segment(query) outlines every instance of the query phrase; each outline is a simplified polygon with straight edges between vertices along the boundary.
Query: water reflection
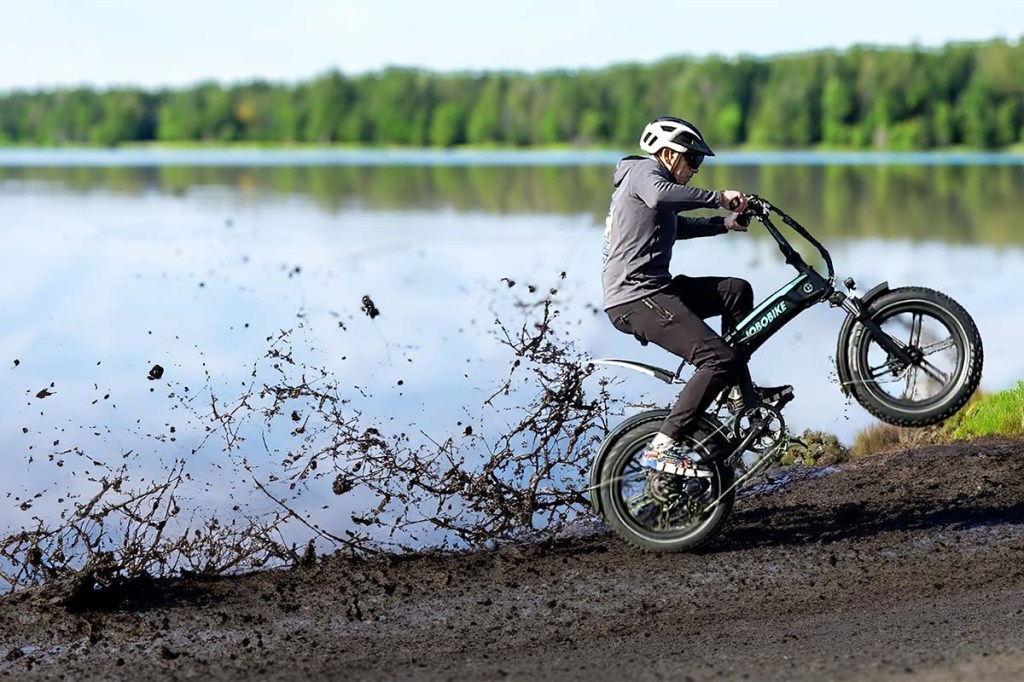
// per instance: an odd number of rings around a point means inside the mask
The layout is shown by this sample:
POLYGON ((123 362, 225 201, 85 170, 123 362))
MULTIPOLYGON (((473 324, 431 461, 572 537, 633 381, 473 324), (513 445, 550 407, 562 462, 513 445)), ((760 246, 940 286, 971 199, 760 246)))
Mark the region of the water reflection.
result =
MULTIPOLYGON (((312 197, 319 208, 333 214, 353 206, 376 210, 454 210, 459 212, 588 214, 601 221, 607 209, 611 166, 599 164, 576 166, 346 166, 201 167, 0 168, 0 181, 9 187, 27 182, 56 191, 90 192, 102 191, 134 196, 153 191, 183 197, 201 187, 226 187, 251 200, 290 195, 312 197)), ((826 236, 888 237, 955 242, 1024 243, 1024 232, 1019 225, 1024 166, 862 165, 833 166, 807 165, 737 166, 706 164, 694 184, 711 187, 734 187, 765 196, 826 236)))

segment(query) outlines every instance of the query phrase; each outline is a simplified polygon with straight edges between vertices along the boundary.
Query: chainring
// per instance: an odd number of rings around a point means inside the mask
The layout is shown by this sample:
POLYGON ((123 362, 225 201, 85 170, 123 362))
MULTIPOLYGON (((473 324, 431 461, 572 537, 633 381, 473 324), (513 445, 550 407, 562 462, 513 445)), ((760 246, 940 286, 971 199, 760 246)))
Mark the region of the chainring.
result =
POLYGON ((743 441, 754 434, 747 448, 755 453, 762 454, 769 452, 784 442, 787 437, 785 421, 780 411, 769 405, 762 404, 745 410, 736 417, 734 428, 735 436, 738 441, 743 441))

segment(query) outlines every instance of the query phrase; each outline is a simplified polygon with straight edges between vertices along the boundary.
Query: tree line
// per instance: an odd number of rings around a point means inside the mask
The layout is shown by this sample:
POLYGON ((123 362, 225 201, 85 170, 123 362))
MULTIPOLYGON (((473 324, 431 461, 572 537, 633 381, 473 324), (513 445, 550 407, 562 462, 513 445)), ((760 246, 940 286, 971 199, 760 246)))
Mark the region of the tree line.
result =
POLYGON ((516 147, 558 145, 633 147, 643 126, 654 116, 672 113, 697 123, 713 146, 911 150, 960 146, 979 149, 1006 148, 1021 142, 1024 133, 1024 43, 998 41, 952 44, 939 48, 884 48, 864 47, 761 58, 673 58, 649 65, 620 65, 599 70, 444 74, 400 67, 353 77, 334 71, 298 85, 255 81, 227 86, 211 82, 181 89, 85 88, 0 93, 0 144, 109 146, 137 142, 319 144, 452 147, 463 145, 516 147))

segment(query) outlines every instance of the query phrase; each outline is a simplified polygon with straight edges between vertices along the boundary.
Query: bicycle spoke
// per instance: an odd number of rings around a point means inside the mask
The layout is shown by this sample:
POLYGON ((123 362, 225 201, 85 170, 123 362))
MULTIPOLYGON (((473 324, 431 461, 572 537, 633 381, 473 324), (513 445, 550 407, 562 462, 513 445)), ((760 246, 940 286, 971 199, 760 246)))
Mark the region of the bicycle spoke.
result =
MULTIPOLYGON (((917 347, 920 341, 923 317, 921 313, 914 313, 912 316, 909 346, 911 348, 917 347)), ((904 392, 903 399, 913 401, 916 389, 917 373, 915 367, 909 367, 906 373, 904 392)))
POLYGON ((656 524, 659 508, 655 506, 646 506, 641 509, 640 512, 634 515, 637 522, 644 526, 650 527, 656 524))
POLYGON ((946 339, 921 347, 920 350, 924 356, 930 355, 947 349, 955 346, 955 341, 952 336, 951 336, 946 339))
POLYGON ((926 360, 922 360, 919 366, 923 369, 928 376, 935 381, 939 382, 941 386, 945 386, 950 381, 950 376, 926 360))
POLYGON ((655 501, 646 488, 639 493, 630 497, 626 501, 626 505, 630 512, 632 514, 636 515, 639 511, 653 502, 655 501))
POLYGON ((903 397, 908 400, 913 401, 916 393, 917 381, 918 374, 917 367, 908 367, 906 383, 907 388, 903 397))
POLYGON ((914 313, 912 318, 911 333, 909 343, 909 347, 915 347, 920 343, 923 315, 920 313, 914 313))
POLYGON ((662 531, 669 530, 671 526, 671 513, 669 509, 663 506, 660 511, 658 521, 657 530, 662 531))
POLYGON ((644 469, 638 462, 635 458, 629 461, 624 468, 623 472, 623 476, 630 474, 641 473, 644 469))

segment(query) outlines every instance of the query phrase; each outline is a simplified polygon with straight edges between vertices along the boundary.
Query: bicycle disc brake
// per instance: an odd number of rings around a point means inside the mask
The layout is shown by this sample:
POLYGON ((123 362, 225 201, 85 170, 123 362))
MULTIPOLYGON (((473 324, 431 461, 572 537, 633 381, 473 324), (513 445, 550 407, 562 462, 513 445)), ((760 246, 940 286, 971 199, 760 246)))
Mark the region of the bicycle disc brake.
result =
POLYGON ((685 510, 687 517, 691 518, 702 509, 698 499, 703 492, 703 488, 700 481, 696 479, 681 477, 650 470, 647 474, 647 488, 651 498, 658 504, 660 514, 667 517, 681 509, 685 510))

